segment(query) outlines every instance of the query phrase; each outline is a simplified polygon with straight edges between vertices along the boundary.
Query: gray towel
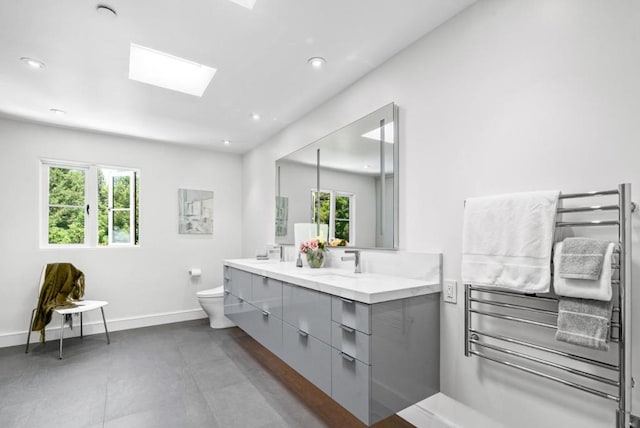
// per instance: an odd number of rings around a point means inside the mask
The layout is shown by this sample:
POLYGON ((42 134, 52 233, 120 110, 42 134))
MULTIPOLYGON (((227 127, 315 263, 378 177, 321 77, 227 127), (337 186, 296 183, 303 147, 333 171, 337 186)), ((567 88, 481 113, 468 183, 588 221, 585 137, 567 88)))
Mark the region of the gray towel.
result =
POLYGON ((601 274, 604 257, 609 242, 590 238, 567 238, 563 241, 562 252, 560 259, 560 268, 559 272, 561 278, 572 279, 598 280, 601 274))
POLYGON ((603 301, 584 299, 578 299, 562 297, 559 300, 558 319, 557 324, 558 328, 555 338, 560 341, 604 351, 608 351, 609 347, 607 343, 609 328, 613 305, 612 301, 603 301))

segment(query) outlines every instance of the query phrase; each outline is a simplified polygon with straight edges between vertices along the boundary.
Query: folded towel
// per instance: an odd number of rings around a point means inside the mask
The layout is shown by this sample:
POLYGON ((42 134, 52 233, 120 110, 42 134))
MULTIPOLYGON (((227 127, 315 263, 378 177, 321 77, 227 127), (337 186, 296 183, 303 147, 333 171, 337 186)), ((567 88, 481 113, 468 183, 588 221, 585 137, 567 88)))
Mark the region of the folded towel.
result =
POLYGON ((579 279, 564 279, 559 273, 564 243, 560 242, 555 244, 554 255, 554 270, 553 285, 554 291, 557 295, 561 296, 606 301, 610 301, 612 297, 612 288, 611 284, 612 274, 612 261, 615 259, 614 254, 615 243, 609 243, 605 252, 601 275, 598 281, 579 279))
POLYGON ((507 288, 523 292, 548 292, 550 285, 550 266, 556 211, 559 191, 545 191, 502 195, 479 198, 468 198, 465 205, 463 233, 462 277, 463 283, 507 288))
POLYGON ((598 280, 601 275, 604 256, 608 246, 609 242, 590 238, 566 238, 563 242, 559 270, 560 277, 564 278, 594 280, 598 280))
POLYGON ((561 297, 559 301, 558 319, 557 324, 558 327, 555 338, 557 340, 581 346, 606 351, 610 348, 607 343, 609 327, 613 305, 612 301, 607 302, 587 299, 577 299, 561 297))

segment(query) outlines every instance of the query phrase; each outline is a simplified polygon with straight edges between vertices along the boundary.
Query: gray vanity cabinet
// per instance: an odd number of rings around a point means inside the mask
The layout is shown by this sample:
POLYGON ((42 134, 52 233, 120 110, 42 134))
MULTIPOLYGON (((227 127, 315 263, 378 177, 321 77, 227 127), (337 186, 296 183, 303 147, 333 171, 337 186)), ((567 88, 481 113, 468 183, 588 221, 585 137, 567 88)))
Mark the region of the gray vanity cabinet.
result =
POLYGON ((268 349, 282 359, 283 350, 282 345, 283 323, 281 319, 276 317, 268 312, 252 306, 252 310, 246 314, 242 324, 238 324, 251 336, 268 349))
POLYGON ((332 374, 331 378, 332 384, 332 398, 339 403, 362 421, 368 424, 371 423, 370 410, 371 409, 370 402, 371 366, 360 361, 337 349, 332 349, 332 374))
POLYGON ((225 314, 250 335, 366 424, 371 425, 439 391, 439 320, 440 292, 371 304, 366 304, 225 266, 225 314))
POLYGON ((331 395, 331 347, 327 344, 312 335, 286 323, 285 321, 283 331, 283 360, 298 372, 328 395, 331 395))
POLYGON ((250 313, 256 309, 247 301, 225 291, 224 300, 224 307, 225 315, 235 323, 238 325, 245 325, 250 318, 250 313))
POLYGON ((273 353, 280 357, 282 356, 282 282, 252 274, 241 270, 225 267, 224 280, 224 311, 226 316, 273 353))
POLYGON ((283 297, 283 286, 282 282, 265 276, 252 275, 251 285, 252 293, 251 292, 252 298, 251 302, 258 308, 272 316, 282 319, 283 317, 282 309, 283 297))
POLYGON ((371 305, 370 305, 336 296, 332 296, 332 320, 340 324, 349 327, 367 334, 370 334, 371 330, 371 305))
POLYGON ((371 362, 370 356, 371 336, 348 326, 332 321, 332 347, 353 358, 357 359, 366 364, 370 364, 371 362))
POLYGON ((331 344, 331 296, 325 293, 285 283, 283 285, 283 318, 285 322, 302 331, 311 335, 327 344, 331 344))
POLYGON ((233 295, 247 301, 251 301, 251 286, 252 274, 238 269, 229 268, 225 268, 224 289, 233 295))

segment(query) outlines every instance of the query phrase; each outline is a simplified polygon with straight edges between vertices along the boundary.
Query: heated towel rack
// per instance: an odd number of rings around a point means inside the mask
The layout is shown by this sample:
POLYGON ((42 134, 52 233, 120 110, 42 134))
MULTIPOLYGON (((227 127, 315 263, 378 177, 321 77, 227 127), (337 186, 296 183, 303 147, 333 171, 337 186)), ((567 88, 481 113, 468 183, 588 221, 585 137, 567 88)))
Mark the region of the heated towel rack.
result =
POLYGON ((610 326, 610 341, 613 349, 601 357, 573 345, 562 344, 553 341, 553 334, 556 328, 558 299, 551 293, 523 294, 503 289, 465 284, 465 353, 467 357, 475 356, 525 372, 617 403, 616 428, 627 428, 638 423, 638 419, 631 415, 631 391, 633 384, 631 373, 631 213, 637 209, 631 201, 631 184, 619 184, 618 189, 561 195, 556 218, 556 235, 564 228, 595 228, 600 233, 617 231, 615 238, 619 243, 619 264, 613 267, 617 274, 612 281, 614 288, 614 308, 610 326), (533 333, 534 340, 521 329, 508 329, 506 335, 502 330, 510 324, 530 327, 523 330, 533 333), (574 206, 575 201, 588 201, 586 205, 574 206), (607 203, 592 204, 603 201, 607 203))

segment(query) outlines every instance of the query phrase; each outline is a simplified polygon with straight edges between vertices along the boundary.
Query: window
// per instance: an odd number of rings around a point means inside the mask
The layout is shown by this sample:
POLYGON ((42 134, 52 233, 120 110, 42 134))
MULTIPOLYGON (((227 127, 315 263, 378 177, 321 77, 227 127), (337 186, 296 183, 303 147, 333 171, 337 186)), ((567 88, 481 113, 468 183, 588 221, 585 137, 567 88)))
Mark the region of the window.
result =
POLYGON ((138 244, 138 238, 138 202, 138 175, 135 171, 114 169, 98 168, 98 245, 138 244))
POLYGON ((51 166, 48 170, 49 175, 48 184, 48 242, 55 244, 84 244, 87 224, 85 216, 86 200, 86 170, 81 168, 75 168, 55 167, 51 166))
POLYGON ((46 212, 43 216, 42 241, 44 245, 108 246, 137 245, 139 241, 139 196, 140 180, 138 171, 132 169, 114 168, 91 165, 71 164, 43 161, 43 195, 46 212))
POLYGON ((329 238, 343 239, 355 245, 355 237, 352 232, 353 228, 351 223, 353 216, 354 195, 348 193, 324 190, 318 192, 312 189, 312 222, 318 222, 321 224, 327 224, 329 227, 329 238), (320 203, 320 208, 318 214, 318 198, 320 203))

